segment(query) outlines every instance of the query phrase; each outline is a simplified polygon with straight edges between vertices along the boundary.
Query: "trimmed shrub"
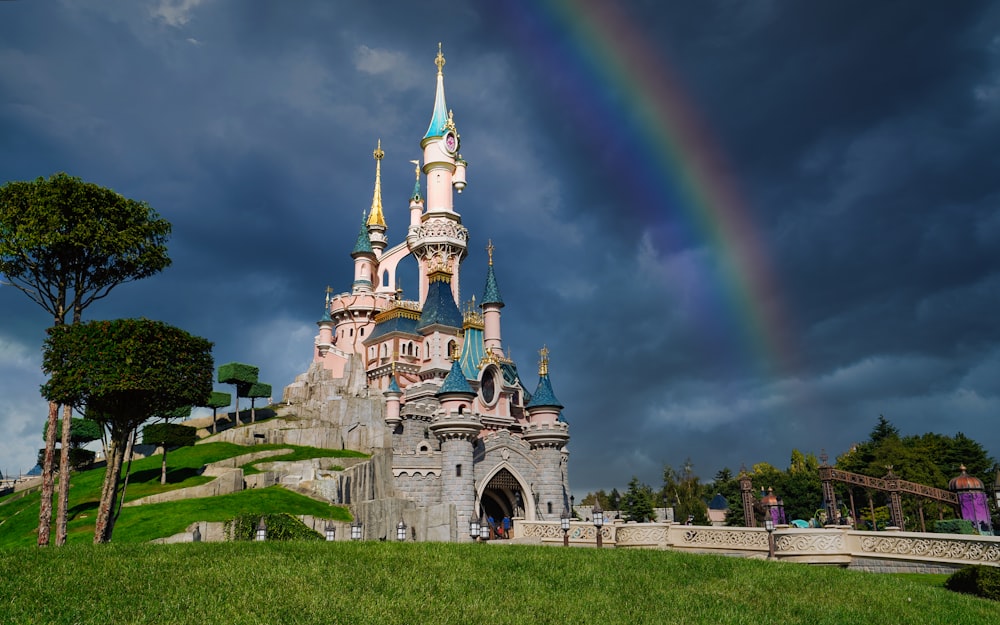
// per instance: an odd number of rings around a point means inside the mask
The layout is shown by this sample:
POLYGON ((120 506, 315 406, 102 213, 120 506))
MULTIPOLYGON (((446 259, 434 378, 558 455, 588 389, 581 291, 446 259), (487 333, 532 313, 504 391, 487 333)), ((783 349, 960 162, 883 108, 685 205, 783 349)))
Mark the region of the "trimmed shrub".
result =
POLYGON ((286 513, 260 515, 262 514, 246 513, 225 522, 225 533, 233 540, 243 541, 255 539, 257 526, 262 517, 265 521, 268 541, 307 540, 324 540, 324 537, 302 523, 298 518, 286 513))
POLYGON ((933 527, 933 533, 939 533, 962 534, 973 535, 977 533, 971 521, 963 519, 936 520, 933 527))
POLYGON ((1000 602, 1000 568, 982 565, 970 565, 958 570, 945 581, 945 588, 952 591, 976 596, 1000 602))

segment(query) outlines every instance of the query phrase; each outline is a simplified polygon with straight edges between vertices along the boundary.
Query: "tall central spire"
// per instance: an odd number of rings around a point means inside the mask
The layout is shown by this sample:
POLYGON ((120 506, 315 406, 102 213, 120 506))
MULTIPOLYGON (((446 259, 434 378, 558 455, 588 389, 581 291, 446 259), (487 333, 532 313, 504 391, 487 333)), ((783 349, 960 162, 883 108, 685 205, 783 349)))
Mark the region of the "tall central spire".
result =
POLYGON ((383 213, 380 180, 380 163, 385 154, 381 148, 381 143, 379 138, 377 147, 373 152, 373 156, 376 161, 376 173, 373 197, 370 213, 367 223, 370 226, 377 226, 386 227, 383 213))
POLYGON ((443 135, 448 122, 448 111, 445 99, 443 68, 446 62, 439 41, 439 48, 438 53, 435 59, 435 64, 438 68, 437 75, 437 83, 434 108, 430 124, 424 139, 435 137, 439 137, 443 135))

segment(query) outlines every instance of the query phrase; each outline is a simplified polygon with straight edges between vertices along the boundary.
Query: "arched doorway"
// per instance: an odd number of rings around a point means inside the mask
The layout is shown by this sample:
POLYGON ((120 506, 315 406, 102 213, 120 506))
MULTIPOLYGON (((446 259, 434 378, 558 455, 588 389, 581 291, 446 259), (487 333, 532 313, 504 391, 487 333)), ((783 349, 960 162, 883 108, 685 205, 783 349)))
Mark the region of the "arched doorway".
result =
POLYGON ((483 513, 487 516, 498 520, 507 517, 527 517, 525 506, 530 503, 520 480, 508 468, 501 468, 490 478, 480 494, 480 503, 483 513))

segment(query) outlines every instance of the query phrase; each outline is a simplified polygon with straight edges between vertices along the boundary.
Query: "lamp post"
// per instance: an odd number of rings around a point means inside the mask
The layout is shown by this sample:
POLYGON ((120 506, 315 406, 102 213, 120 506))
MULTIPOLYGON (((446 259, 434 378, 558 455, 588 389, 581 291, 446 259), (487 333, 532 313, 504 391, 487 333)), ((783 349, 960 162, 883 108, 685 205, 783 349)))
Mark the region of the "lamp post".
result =
POLYGON ((569 546, 568 532, 570 528, 571 517, 568 509, 564 509, 564 511, 560 521, 561 521, 561 528, 564 534, 563 542, 564 548, 569 546))
POLYGON ((487 541, 490 537, 490 528, 485 516, 484 512, 480 519, 480 537, 482 541, 487 541))
POLYGON ((602 530, 604 523, 604 513, 599 501, 595 497, 595 502, 592 513, 593 513, 593 523, 596 530, 596 544, 597 548, 602 548, 603 541, 602 530))
POLYGON ((363 525, 360 520, 355 520, 351 525, 351 539, 355 541, 359 541, 362 537, 362 533, 363 525))
POLYGON ((768 538, 768 560, 773 559, 775 551, 774 546, 773 533, 775 528, 773 520, 769 516, 765 519, 764 523, 768 538))
POLYGON ((396 527, 397 535, 397 540, 402 542, 406 540, 406 533, 407 527, 404 521, 401 519, 396 527))
POLYGON ((265 521, 263 517, 261 517, 257 526, 255 540, 258 541, 266 541, 267 529, 265 521))
POLYGON ((469 534, 472 540, 475 541, 479 538, 480 534, 480 526, 478 518, 471 516, 469 524, 469 534))
POLYGON ((336 530, 335 526, 331 523, 328 523, 325 528, 325 537, 326 541, 331 542, 335 540, 335 536, 336 530))

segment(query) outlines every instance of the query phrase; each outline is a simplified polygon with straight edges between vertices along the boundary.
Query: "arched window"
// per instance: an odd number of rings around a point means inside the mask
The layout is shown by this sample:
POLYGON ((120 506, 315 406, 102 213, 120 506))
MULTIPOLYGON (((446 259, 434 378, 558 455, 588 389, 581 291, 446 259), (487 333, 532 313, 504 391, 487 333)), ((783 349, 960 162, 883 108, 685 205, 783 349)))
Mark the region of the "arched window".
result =
POLYGON ((353 337, 353 329, 352 327, 349 331, 349 336, 352 337, 353 337))
POLYGON ((363 337, 364 335, 364 329, 363 327, 359 329, 359 336, 363 337))
POLYGON ((548 502, 547 503, 547 513, 551 515, 553 513, 553 509, 552 502, 550 501, 548 502))

